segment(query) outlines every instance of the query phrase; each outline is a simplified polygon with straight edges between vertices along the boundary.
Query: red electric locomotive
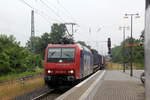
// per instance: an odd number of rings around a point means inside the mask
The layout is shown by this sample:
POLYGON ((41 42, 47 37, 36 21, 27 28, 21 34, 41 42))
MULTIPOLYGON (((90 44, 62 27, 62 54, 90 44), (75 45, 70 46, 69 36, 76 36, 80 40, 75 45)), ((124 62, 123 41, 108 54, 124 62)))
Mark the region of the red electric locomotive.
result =
POLYGON ((63 45, 57 44, 59 45, 55 45, 49 44, 51 45, 48 45, 45 51, 45 59, 44 63, 45 75, 44 79, 46 84, 50 87, 52 88, 61 84, 67 84, 67 85, 83 78, 93 73, 93 57, 91 51, 87 48, 83 46, 77 44, 67 45, 63 45))

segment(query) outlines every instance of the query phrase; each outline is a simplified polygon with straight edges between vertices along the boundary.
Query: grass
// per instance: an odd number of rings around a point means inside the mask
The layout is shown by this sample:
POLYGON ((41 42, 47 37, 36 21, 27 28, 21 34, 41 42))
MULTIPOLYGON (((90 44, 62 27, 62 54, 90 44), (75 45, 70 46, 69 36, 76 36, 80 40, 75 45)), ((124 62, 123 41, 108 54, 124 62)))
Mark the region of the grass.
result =
POLYGON ((137 69, 144 69, 144 64, 139 63, 135 63, 132 65, 137 66, 137 69))
POLYGON ((43 69, 38 68, 34 71, 36 72, 29 72, 17 73, 13 73, 8 75, 2 76, 0 76, 0 81, 7 80, 12 80, 16 78, 30 75, 37 75, 43 73, 43 69))
MULTIPOLYGON (((113 63, 108 62, 107 65, 107 69, 110 70, 123 70, 123 64, 113 63)), ((137 64, 133 63, 133 69, 144 69, 144 67, 142 67, 142 65, 137 64)), ((130 65, 126 66, 126 69, 129 70, 130 69, 130 65)))
POLYGON ((12 84, 6 84, 0 85, 0 100, 8 100, 20 95, 22 95, 26 93, 28 93, 34 90, 40 89, 40 88, 44 87, 44 83, 43 78, 42 76, 38 77, 34 79, 30 80, 26 80, 23 85, 21 82, 16 82, 12 84))
POLYGON ((107 65, 107 69, 110 70, 122 70, 124 68, 120 65, 122 64, 112 63, 108 62, 107 65))

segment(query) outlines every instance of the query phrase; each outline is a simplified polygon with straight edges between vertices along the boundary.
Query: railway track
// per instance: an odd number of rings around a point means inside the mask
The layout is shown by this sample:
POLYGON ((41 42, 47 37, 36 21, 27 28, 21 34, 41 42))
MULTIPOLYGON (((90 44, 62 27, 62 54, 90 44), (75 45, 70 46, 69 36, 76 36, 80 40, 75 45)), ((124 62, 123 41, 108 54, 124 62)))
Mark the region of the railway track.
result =
MULTIPOLYGON (((50 89, 39 95, 29 100, 53 100, 60 96, 61 95, 75 86, 81 82, 80 80, 80 82, 78 82, 72 86, 63 86, 58 89, 50 89)), ((88 78, 89 76, 85 78, 82 80, 83 81, 84 80, 88 78)), ((92 73, 90 76, 93 75, 92 73)))
POLYGON ((50 89, 50 90, 45 91, 45 93, 43 93, 38 96, 31 99, 32 100, 39 100, 43 98, 48 96, 53 90, 54 89, 50 89))
POLYGON ((80 83, 80 82, 84 80, 90 76, 94 74, 92 74, 90 75, 89 76, 84 78, 84 79, 79 82, 78 82, 71 86, 62 86, 58 88, 60 89, 51 89, 45 88, 44 90, 46 91, 39 93, 41 94, 37 93, 39 94, 33 97, 32 95, 32 98, 29 100, 53 100, 61 95, 72 88, 76 85, 80 83))
POLYGON ((71 88, 73 87, 69 87, 65 88, 67 87, 63 87, 59 89, 48 89, 42 93, 38 95, 31 98, 30 100, 53 100, 67 91, 71 88))

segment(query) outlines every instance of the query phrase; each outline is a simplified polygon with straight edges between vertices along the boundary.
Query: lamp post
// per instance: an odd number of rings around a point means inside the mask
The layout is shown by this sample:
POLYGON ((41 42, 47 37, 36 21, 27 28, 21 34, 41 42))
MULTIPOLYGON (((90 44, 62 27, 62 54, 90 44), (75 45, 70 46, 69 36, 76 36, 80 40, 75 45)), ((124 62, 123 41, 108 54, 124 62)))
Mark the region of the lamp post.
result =
MULTIPOLYGON (((138 13, 136 14, 125 14, 125 17, 123 18, 128 18, 129 15, 131 18, 131 35, 130 44, 133 44, 133 35, 132 34, 133 30, 132 26, 133 28, 133 16, 136 16, 136 18, 139 18, 139 14, 138 13)), ((132 64, 133 60, 132 50, 132 46, 130 46, 130 64, 131 68, 130 72, 130 76, 133 76, 133 68, 132 64)))
POLYGON ((123 30, 123 51, 122 49, 123 53, 122 52, 123 55, 123 72, 125 72, 125 31, 126 29, 129 30, 129 27, 123 26, 124 27, 119 27, 119 30, 123 30))

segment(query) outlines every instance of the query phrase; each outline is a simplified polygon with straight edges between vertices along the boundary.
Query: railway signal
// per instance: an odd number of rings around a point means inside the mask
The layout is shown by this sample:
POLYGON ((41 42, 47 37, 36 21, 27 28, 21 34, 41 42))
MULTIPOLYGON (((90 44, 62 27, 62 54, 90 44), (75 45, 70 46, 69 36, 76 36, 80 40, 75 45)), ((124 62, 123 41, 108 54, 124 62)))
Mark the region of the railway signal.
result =
POLYGON ((112 63, 111 59, 112 61, 111 48, 111 38, 108 38, 107 43, 108 48, 109 60, 108 64, 109 68, 112 68, 112 63))
POLYGON ((111 38, 108 38, 108 44, 107 42, 108 48, 108 54, 111 54, 111 38))

